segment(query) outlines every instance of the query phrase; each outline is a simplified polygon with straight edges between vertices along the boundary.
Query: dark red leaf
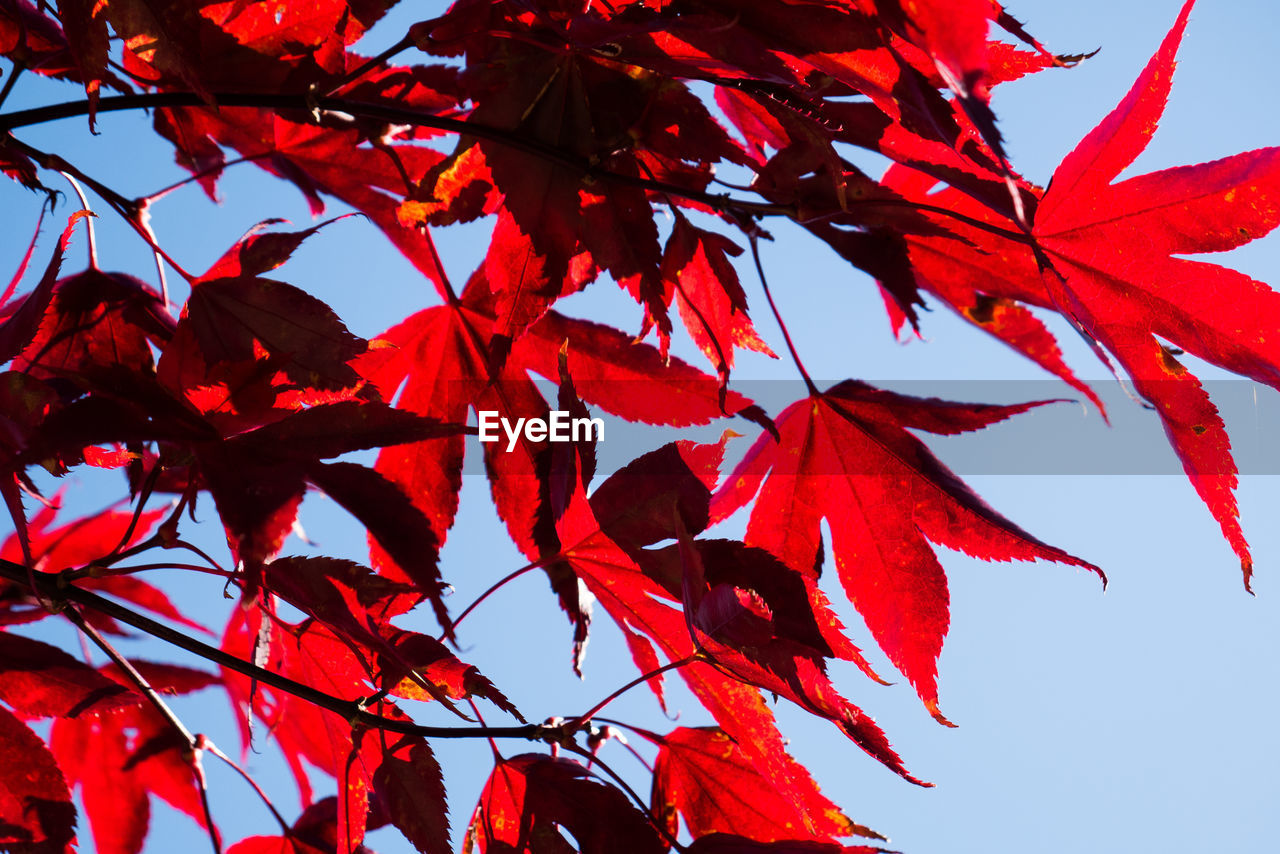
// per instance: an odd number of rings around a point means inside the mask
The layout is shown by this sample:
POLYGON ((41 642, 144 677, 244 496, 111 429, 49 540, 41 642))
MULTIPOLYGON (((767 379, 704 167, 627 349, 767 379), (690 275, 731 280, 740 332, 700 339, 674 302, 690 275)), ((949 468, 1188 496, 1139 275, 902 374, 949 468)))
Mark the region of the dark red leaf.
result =
POLYGON ((110 679, 59 649, 42 642, 7 632, 0 632, 0 699, 24 715, 41 716, 76 717, 83 713, 100 713, 137 705, 142 701, 141 695, 110 679))
POLYGON ((35 337, 53 297, 53 292, 62 260, 77 221, 89 213, 81 211, 73 215, 62 233, 49 263, 40 281, 17 308, 7 315, 0 325, 0 363, 8 362, 20 353, 35 337))
POLYGON ((0 847, 7 851, 62 852, 65 846, 74 842, 77 815, 67 784, 54 756, 39 737, 8 711, 0 707, 0 847))
POLYGON ((365 744, 371 739, 383 739, 388 743, 381 749, 382 759, 373 776, 374 791, 387 811, 391 821, 419 851, 426 853, 449 850, 449 826, 445 801, 445 790, 440 768, 427 742, 419 737, 394 735, 382 733, 366 733, 365 744))
POLYGON ((525 754, 497 762, 473 815, 463 853, 508 852, 524 854, 547 854, 577 850, 584 854, 657 854, 665 850, 652 826, 620 790, 599 781, 589 771, 571 760, 536 754, 525 754), (563 828, 577 843, 572 848, 561 834, 563 828))

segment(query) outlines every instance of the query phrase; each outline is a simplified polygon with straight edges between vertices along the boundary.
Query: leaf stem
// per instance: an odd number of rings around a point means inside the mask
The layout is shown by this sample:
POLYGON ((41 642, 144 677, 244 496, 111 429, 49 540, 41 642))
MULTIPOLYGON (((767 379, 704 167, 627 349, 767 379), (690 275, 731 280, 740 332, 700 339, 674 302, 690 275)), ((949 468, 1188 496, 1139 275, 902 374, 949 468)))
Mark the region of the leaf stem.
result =
MULTIPOLYGON (((367 102, 329 96, 314 98, 308 94, 248 93, 213 93, 213 101, 224 107, 246 107, 307 112, 313 109, 400 124, 425 127, 496 142, 544 159, 587 176, 701 203, 717 210, 732 211, 749 216, 780 215, 796 219, 796 206, 734 198, 610 171, 552 146, 519 135, 508 130, 383 103, 367 102)), ((104 97, 99 99, 96 112, 101 113, 161 107, 206 107, 207 101, 195 93, 157 92, 104 97)), ((81 100, 0 114, 0 130, 8 130, 88 114, 88 101, 81 100)))
POLYGON ((440 635, 437 639, 442 641, 456 630, 459 623, 491 595, 508 583, 528 572, 541 566, 541 562, 533 562, 513 571, 492 585, 462 611, 457 618, 452 620, 450 629, 440 635))
POLYGON ((817 396, 819 392, 805 368, 776 304, 767 281, 761 261, 758 245, 759 235, 754 231, 748 231, 747 235, 755 267, 761 283, 764 294, 782 334, 793 361, 801 375, 811 396, 817 396))
MULTIPOLYGON (((143 238, 147 245, 189 282, 195 278, 168 255, 158 244, 149 226, 142 221, 143 206, 140 201, 128 199, 118 192, 87 175, 57 155, 42 151, 9 135, 7 141, 43 167, 61 173, 65 176, 73 176, 92 189, 143 238)), ((0 122, 5 117, 0 114, 0 122)))
POLYGON ((70 172, 59 169, 59 173, 72 187, 79 200, 81 207, 88 215, 84 217, 87 233, 88 267, 93 270, 99 270, 96 236, 94 221, 96 215, 92 210, 89 202, 80 184, 70 172))
POLYGON ((283 831, 287 834, 290 828, 288 823, 252 776, 224 753, 212 742, 202 735, 197 737, 203 740, 203 748, 235 770, 252 788, 279 824, 283 831))
POLYGON ((25 69, 25 64, 15 60, 11 69, 10 75, 0 90, 0 105, 2 105, 10 94, 17 80, 25 69))
POLYGON ((136 530, 146 504, 150 498, 161 473, 161 467, 157 465, 152 468, 138 493, 136 508, 131 516, 130 521, 119 541, 110 554, 115 555, 127 547, 136 530))
POLYGON ((235 573, 228 571, 195 564, 173 563, 151 563, 147 564, 124 566, 116 566, 105 568, 98 565, 90 565, 76 570, 65 570, 61 573, 69 582, 85 578, 93 578, 129 575, 137 572, 164 569, 175 569, 202 573, 227 578, 235 578, 235 573))
POLYGON ((407 32, 399 41, 345 75, 332 85, 324 92, 324 96, 330 96, 358 79, 414 44, 407 32))
POLYGON ((576 754, 594 762, 612 778, 614 782, 628 794, 658 833, 674 848, 681 852, 687 851, 688 847, 679 842, 677 838, 654 816, 647 802, 639 796, 625 780, 607 764, 589 751, 573 742, 562 745, 566 751, 576 754))
POLYGON ((259 154, 244 156, 210 166, 195 172, 187 177, 141 197, 136 201, 154 202, 178 189, 212 174, 218 173, 232 166, 248 162, 253 162, 269 156, 269 152, 264 152, 259 154))
POLYGON ((699 652, 695 652, 686 657, 659 667, 630 681, 607 696, 588 711, 571 720, 568 725, 569 729, 574 730, 578 729, 614 700, 631 689, 663 674, 668 671, 676 669, 703 658, 699 652))

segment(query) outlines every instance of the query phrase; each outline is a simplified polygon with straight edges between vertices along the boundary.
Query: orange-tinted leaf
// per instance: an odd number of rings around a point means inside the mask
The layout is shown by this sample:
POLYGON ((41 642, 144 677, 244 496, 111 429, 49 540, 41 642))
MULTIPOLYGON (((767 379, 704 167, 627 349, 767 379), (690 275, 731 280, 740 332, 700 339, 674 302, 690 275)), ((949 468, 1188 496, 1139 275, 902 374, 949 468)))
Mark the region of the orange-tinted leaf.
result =
POLYGON ((522 721, 523 717, 504 695, 474 666, 460 660, 435 638, 418 633, 395 630, 387 637, 392 652, 380 657, 383 683, 397 696, 418 700, 446 697, 455 701, 475 696, 483 697, 522 721))
MULTIPOLYGON (((339 836, 353 847, 363 836, 372 774, 376 765, 365 764, 356 753, 351 722, 292 695, 264 685, 254 685, 243 675, 223 669, 223 681, 238 717, 243 745, 248 749, 251 735, 248 716, 259 718, 280 748, 295 779, 304 804, 313 801, 308 765, 337 780, 344 798, 336 818, 339 836)), ((258 604, 237 612, 228 623, 221 648, 243 660, 256 660, 269 669, 343 699, 355 700, 369 694, 365 668, 354 650, 360 648, 342 641, 328 628, 315 621, 296 627, 273 623, 267 647, 256 649, 261 621, 269 619, 258 604)))

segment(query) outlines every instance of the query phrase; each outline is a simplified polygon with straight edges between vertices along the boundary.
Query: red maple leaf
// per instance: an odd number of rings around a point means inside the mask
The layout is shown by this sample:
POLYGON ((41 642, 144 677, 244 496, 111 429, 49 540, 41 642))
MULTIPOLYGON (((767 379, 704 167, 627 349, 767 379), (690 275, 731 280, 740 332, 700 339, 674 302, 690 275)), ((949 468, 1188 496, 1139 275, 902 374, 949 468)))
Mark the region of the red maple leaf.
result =
MULTIPOLYGON (((149 796, 155 794, 204 825, 205 820, 193 770, 186 757, 187 746, 164 717, 150 703, 140 702, 130 707, 56 720, 49 736, 50 747, 70 785, 79 787, 97 850, 105 854, 138 854, 146 836, 150 817, 149 796)), ((217 683, 217 676, 174 665, 134 661, 134 665, 158 692, 185 694, 217 683)), ((116 667, 105 667, 100 672, 123 685, 129 683, 116 667)))
POLYGON ((1188 0, 1169 34, 1120 104, 1065 157, 1036 208, 1030 237, 1008 231, 1009 224, 952 190, 926 195, 928 184, 899 173, 894 185, 924 202, 942 205, 971 221, 937 220, 973 245, 943 238, 910 238, 912 261, 929 289, 974 321, 1078 387, 1051 339, 1013 300, 1054 308, 1069 319, 1106 362, 1111 354, 1155 411, 1190 480, 1241 561, 1246 587, 1252 572, 1252 559, 1240 525, 1234 493, 1237 471, 1222 420, 1202 386, 1161 340, 1215 365, 1272 386, 1280 386, 1280 355, 1271 332, 1280 321, 1280 296, 1264 284, 1234 270, 1207 262, 1171 256, 1229 250, 1266 234, 1280 224, 1280 148, 1259 149, 1203 164, 1177 167, 1115 181, 1146 147, 1158 124, 1169 94, 1176 53, 1193 3, 1188 0))
POLYGON ((736 833, 762 842, 808 838, 820 840, 853 835, 882 839, 879 835, 852 822, 814 787, 807 801, 797 803, 781 795, 756 768, 746 752, 718 727, 696 728, 680 727, 665 735, 651 736, 661 746, 653 768, 652 808, 655 814, 666 819, 669 832, 677 831, 677 812, 694 839, 714 833, 736 833), (828 821, 814 825, 817 817, 827 817, 828 821), (723 780, 735 780, 734 786, 723 786, 723 780))
POLYGON ((913 428, 945 435, 983 428, 1038 404, 994 406, 914 398, 847 381, 792 404, 777 417, 780 439, 762 435, 718 492, 712 514, 721 520, 755 498, 745 541, 772 552, 793 570, 816 576, 820 569, 822 519, 828 520, 839 579, 879 645, 914 686, 932 715, 945 722, 937 706, 936 663, 949 623, 949 598, 945 575, 929 543, 933 542, 987 560, 1050 560, 1100 571, 1096 567, 1042 542, 991 509, 905 428, 913 428))
POLYGON ((63 774, 55 757, 36 734, 9 711, 0 707, 0 847, 13 851, 70 852, 75 841, 76 809, 63 774))

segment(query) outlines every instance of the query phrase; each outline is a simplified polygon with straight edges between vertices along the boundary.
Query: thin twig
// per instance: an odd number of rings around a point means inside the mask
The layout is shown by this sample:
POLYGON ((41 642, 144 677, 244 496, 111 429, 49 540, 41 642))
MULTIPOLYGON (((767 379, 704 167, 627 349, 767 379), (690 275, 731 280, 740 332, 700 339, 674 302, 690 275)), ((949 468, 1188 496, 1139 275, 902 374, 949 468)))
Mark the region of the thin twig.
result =
POLYGON ((212 174, 219 173, 232 166, 248 162, 253 162, 270 156, 271 152, 263 152, 259 154, 244 156, 212 165, 195 172, 189 176, 139 198, 137 202, 153 202, 186 185, 200 180, 212 174))
POLYGON ((252 788, 279 824, 283 831, 287 833, 291 827, 274 805, 259 785, 247 771, 242 768, 225 754, 212 742, 202 735, 197 738, 204 739, 203 748, 235 770, 252 788))
POLYGON ((676 669, 703 658, 696 652, 686 657, 669 663, 647 673, 643 674, 627 683, 607 696, 588 711, 571 720, 568 727, 572 731, 579 728, 615 699, 631 689, 661 675, 670 670, 676 669))
POLYGON ((15 60, 9 76, 0 90, 0 105, 4 105, 3 104, 11 92, 17 80, 25 68, 24 64, 15 60))
POLYGON ((778 324, 790 354, 811 395, 815 396, 819 393, 804 366, 775 302, 768 284, 761 261, 758 246, 758 235, 753 231, 747 234, 755 266, 766 298, 775 319, 778 324))
POLYGON ((235 574, 230 571, 225 569, 224 567, 198 547, 183 540, 177 540, 164 547, 182 549, 191 552, 206 561, 214 569, 220 574, 229 576, 235 574))
POLYGON ((140 202, 126 198, 120 193, 84 173, 57 155, 45 152, 15 138, 10 135, 5 143, 16 147, 41 166, 76 178, 92 189, 138 233, 153 251, 163 257, 166 262, 189 282, 196 278, 175 261, 159 246, 149 226, 142 221, 140 202))
POLYGON ((76 607, 69 605, 63 609, 64 615, 86 636, 103 651, 141 693, 185 743, 184 756, 192 772, 199 791, 208 831, 215 854, 222 854, 221 839, 213 822, 207 792, 207 782, 202 768, 200 742, 159 695, 146 678, 91 625, 84 618, 76 607))
POLYGON ((330 96, 358 79, 399 53, 415 45, 408 33, 399 41, 353 70, 349 72, 328 88, 322 95, 330 96))
POLYGON ((165 569, 175 569, 195 572, 227 578, 234 578, 236 573, 195 564, 175 563, 150 563, 137 565, 104 567, 94 564, 78 569, 65 570, 61 573, 69 582, 85 578, 96 578, 128 575, 138 572, 165 569))
POLYGON ((541 566, 541 562, 533 562, 515 570, 492 585, 462 611, 459 616, 451 621, 450 629, 440 635, 437 639, 442 641, 455 630, 460 622, 491 595, 511 581, 532 570, 541 566))

